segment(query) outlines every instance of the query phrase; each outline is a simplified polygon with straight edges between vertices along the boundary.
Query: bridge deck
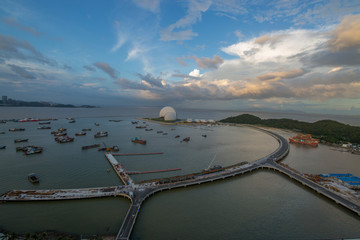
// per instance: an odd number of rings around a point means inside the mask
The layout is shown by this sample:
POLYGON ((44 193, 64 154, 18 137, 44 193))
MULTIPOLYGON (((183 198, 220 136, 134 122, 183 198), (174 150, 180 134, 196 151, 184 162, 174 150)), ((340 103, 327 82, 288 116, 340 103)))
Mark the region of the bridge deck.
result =
POLYGON ((4 202, 11 201, 34 201, 39 200, 37 201, 60 200, 82 199, 103 197, 124 196, 129 197, 129 191, 126 187, 118 186, 111 187, 90 188, 76 189, 68 189, 46 190, 15 190, 5 193, 0 196, 0 201, 4 202))

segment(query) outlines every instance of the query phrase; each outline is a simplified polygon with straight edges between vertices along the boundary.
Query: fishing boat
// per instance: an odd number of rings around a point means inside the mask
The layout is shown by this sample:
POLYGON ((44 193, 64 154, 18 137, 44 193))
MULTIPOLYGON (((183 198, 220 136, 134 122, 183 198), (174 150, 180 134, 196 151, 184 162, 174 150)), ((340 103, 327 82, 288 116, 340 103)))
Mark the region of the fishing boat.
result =
POLYGON ((131 140, 131 141, 135 143, 145 144, 144 145, 146 144, 146 140, 141 140, 136 137, 131 140))
POLYGON ((313 137, 309 134, 305 135, 301 133, 296 134, 298 135, 289 138, 289 142, 292 143, 296 143, 305 145, 309 145, 315 147, 317 147, 319 142, 319 139, 311 138, 313 137))
POLYGON ((175 138, 179 138, 180 136, 181 135, 176 135, 175 138))
POLYGON ((26 142, 29 140, 27 139, 16 139, 15 138, 14 143, 26 142))
POLYGON ((55 136, 65 136, 68 134, 65 132, 58 132, 53 135, 55 136))
POLYGON ((86 132, 78 132, 80 133, 75 133, 75 136, 85 136, 86 134, 86 132))
POLYGON ((71 120, 71 121, 68 122, 70 123, 75 123, 76 121, 75 120, 71 120))
POLYGON ((49 124, 52 122, 39 122, 40 125, 49 124))
POLYGON ((55 140, 56 142, 60 143, 64 143, 73 142, 74 140, 74 138, 67 136, 58 136, 60 137, 56 137, 55 140))
POLYGON ((94 148, 100 147, 100 144, 94 144, 92 145, 82 146, 82 150, 84 150, 94 148))
POLYGON ((204 134, 201 136, 206 138, 207 136, 208 135, 204 134))
POLYGON ((38 127, 38 129, 51 129, 51 127, 45 126, 42 126, 38 127))
POLYGON ((99 126, 101 124, 97 123, 94 123, 95 126, 99 126))
POLYGON ((24 155, 30 155, 40 153, 42 153, 43 149, 43 147, 33 146, 25 146, 21 147, 16 147, 16 151, 22 151, 26 154, 24 155))
POLYGON ((4 134, 6 133, 2 131, 1 133, 0 131, 0 134, 4 134))
POLYGON ((190 141, 190 137, 187 137, 182 140, 186 142, 190 141))
POLYGON ((146 128, 146 126, 136 126, 135 128, 139 129, 146 128))
POLYGON ((9 131, 25 131, 25 128, 10 128, 9 131))
POLYGON ((6 149, 6 146, 4 145, 0 145, 0 149, 6 149))
POLYGON ((89 129, 82 129, 82 131, 91 131, 91 128, 87 128, 89 129))
POLYGON ((28 180, 32 183, 39 183, 39 179, 38 178, 35 174, 36 173, 30 173, 28 176, 28 180))
POLYGON ((99 131, 101 132, 97 132, 94 136, 95 138, 106 137, 108 136, 108 132, 107 132, 99 131))
POLYGON ((145 129, 145 131, 152 131, 154 129, 151 128, 149 129, 145 129))

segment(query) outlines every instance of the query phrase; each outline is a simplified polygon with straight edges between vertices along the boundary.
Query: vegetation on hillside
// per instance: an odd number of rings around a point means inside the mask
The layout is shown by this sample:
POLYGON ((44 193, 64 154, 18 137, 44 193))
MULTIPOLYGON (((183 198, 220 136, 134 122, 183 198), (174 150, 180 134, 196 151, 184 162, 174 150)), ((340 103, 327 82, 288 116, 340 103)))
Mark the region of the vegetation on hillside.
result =
POLYGON ((336 143, 342 143, 349 142, 353 143, 360 144, 360 127, 352 126, 341 123, 331 120, 322 120, 312 123, 289 119, 262 119, 258 117, 248 114, 244 114, 233 117, 230 117, 219 121, 225 123, 252 124, 262 126, 293 130, 299 132, 306 134, 310 134, 314 137, 327 142, 336 143))

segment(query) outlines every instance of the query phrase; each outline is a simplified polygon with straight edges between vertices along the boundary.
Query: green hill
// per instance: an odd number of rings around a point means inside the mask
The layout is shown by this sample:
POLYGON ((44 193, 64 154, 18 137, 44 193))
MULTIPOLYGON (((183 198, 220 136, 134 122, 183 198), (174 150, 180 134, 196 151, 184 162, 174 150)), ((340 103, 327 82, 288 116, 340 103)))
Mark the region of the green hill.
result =
POLYGON ((230 117, 219 121, 225 123, 252 124, 262 126, 278 128, 283 129, 288 129, 292 130, 306 134, 310 134, 314 137, 327 142, 336 143, 342 143, 349 142, 353 143, 360 144, 360 127, 352 126, 341 123, 331 120, 322 120, 312 123, 289 119, 261 119, 258 117, 248 114, 244 114, 233 117, 230 117))

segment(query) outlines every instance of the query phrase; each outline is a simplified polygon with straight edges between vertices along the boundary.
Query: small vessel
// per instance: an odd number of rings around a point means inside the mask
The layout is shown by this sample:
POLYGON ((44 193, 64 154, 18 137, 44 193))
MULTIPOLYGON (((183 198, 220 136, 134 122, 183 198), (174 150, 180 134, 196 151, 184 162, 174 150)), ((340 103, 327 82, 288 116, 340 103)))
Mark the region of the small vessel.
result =
POLYGON ((145 131, 152 131, 154 129, 151 128, 149 129, 145 129, 145 131))
POLYGON ((82 131, 91 131, 91 128, 87 128, 89 129, 82 129, 82 131))
POLYGON ((58 132, 53 135, 55 136, 65 136, 68 134, 65 132, 58 132))
POLYGON ((6 149, 6 146, 4 145, 0 145, 0 149, 6 149))
POLYGON ((52 122, 39 122, 40 125, 49 124, 52 122))
POLYGON ((114 145, 115 146, 111 147, 98 148, 98 151, 105 151, 110 152, 111 151, 116 152, 120 151, 119 150, 118 146, 114 145))
POLYGON ((136 128, 140 129, 145 128, 147 127, 145 126, 136 126, 136 128))
POLYGON ((51 129, 51 127, 47 126, 42 126, 38 127, 38 129, 51 129))
POLYGON ((145 144, 144 145, 146 144, 146 140, 141 140, 136 137, 131 140, 131 141, 135 143, 145 144))
POLYGON ((206 138, 207 136, 208 135, 204 134, 201 136, 206 138))
POLYGON ((32 183, 39 183, 39 179, 38 178, 35 174, 36 173, 30 173, 28 176, 28 180, 32 183))
POLYGON ((67 136, 58 136, 60 137, 56 137, 55 140, 56 142, 60 143, 64 143, 73 142, 74 140, 74 138, 67 136))
POLYGON ((179 138, 180 136, 181 135, 176 135, 175 138, 179 138))
POLYGON ((26 142, 29 140, 27 139, 16 139, 15 138, 14 143, 26 142))
POLYGON ((108 120, 111 122, 121 122, 123 120, 108 120))
POLYGON ((43 147, 33 146, 25 146, 21 147, 16 147, 16 151, 22 151, 26 154, 24 155, 30 155, 40 153, 42 153, 43 149, 43 147))
POLYGON ((289 138, 289 142, 292 143, 296 143, 305 145, 309 145, 315 147, 317 147, 319 142, 319 139, 312 138, 310 134, 305 135, 301 133, 298 133, 296 136, 292 137, 289 138))
POLYGON ((1 119, 0 124, 5 124, 7 122, 3 120, 2 121, 1 119))
POLYGON ((94 136, 95 138, 106 137, 108 136, 108 132, 107 132, 99 131, 101 132, 97 132, 94 136))
POLYGON ((161 134, 164 135, 168 135, 168 133, 164 132, 166 133, 161 134))
POLYGON ((39 119, 29 118, 23 118, 25 119, 20 119, 19 122, 35 122, 39 121, 39 119))
POLYGON ((190 137, 187 137, 182 140, 186 142, 190 141, 190 137))
POLYGON ((163 133, 163 131, 157 131, 158 135, 160 133, 163 133))
POLYGON ((84 150, 94 148, 100 147, 100 144, 94 144, 92 145, 82 146, 82 150, 84 150))
POLYGON ((68 122, 70 123, 75 123, 76 121, 75 120, 71 120, 71 121, 68 122))
POLYGON ((4 134, 6 133, 2 131, 1 133, 0 131, 0 134, 4 134))
POLYGON ((75 133, 75 136, 85 136, 86 134, 86 132, 78 132, 80 133, 75 133))
POLYGON ((10 128, 9 131, 25 131, 25 128, 10 128))
POLYGON ((138 121, 133 121, 130 123, 134 124, 138 124, 138 121))
POLYGON ((97 123, 94 123, 95 126, 99 126, 101 124, 97 123))

